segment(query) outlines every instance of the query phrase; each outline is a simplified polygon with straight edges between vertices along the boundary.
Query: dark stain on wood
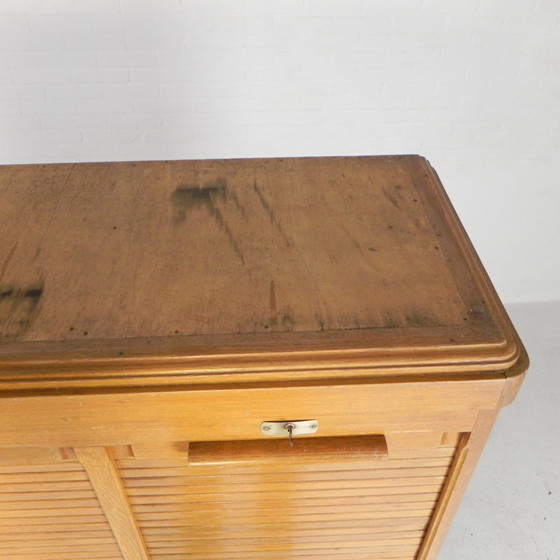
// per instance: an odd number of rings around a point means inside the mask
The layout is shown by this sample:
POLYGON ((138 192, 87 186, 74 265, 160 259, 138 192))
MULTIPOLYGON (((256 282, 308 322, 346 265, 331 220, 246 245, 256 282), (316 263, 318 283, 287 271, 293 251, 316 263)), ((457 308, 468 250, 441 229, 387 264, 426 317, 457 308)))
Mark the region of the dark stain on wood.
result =
POLYGON ((386 312, 384 315, 383 320, 383 324, 385 328, 401 328, 403 327, 402 320, 400 320, 398 316, 390 312, 386 312))
POLYGON ((484 303, 480 303, 476 302, 468 311, 468 314, 472 323, 475 323, 483 321, 484 322, 488 320, 488 316, 486 311, 484 307, 484 303))
POLYGON ((415 310, 405 316, 407 325, 410 327, 428 327, 439 326, 439 323, 433 318, 424 312, 419 310, 415 310))
POLYGON ((403 187, 398 184, 391 187, 386 187, 382 189, 386 197, 391 203, 395 207, 400 210, 405 197, 403 195, 402 191, 403 187))
POLYGON ((246 216, 246 212, 245 209, 240 202, 239 198, 237 196, 236 192, 231 189, 228 189, 227 194, 227 198, 233 202, 236 207, 236 209, 242 214, 240 215, 246 216))
POLYGON ((283 239, 286 246, 291 247, 292 243, 287 235, 284 231, 281 226, 276 219, 272 205, 268 201, 265 196, 263 191, 257 183, 256 179, 254 179, 253 184, 253 189, 258 199, 260 204, 266 213, 269 217, 270 221, 274 226, 283 239))
POLYGON ((7 269, 13 257, 19 241, 15 241, 15 242, 4 260, 1 267, 0 268, 0 281, 1 283, 3 279, 7 269))
MULTIPOLYGON (((397 210, 407 215, 407 222, 415 228, 415 229, 420 231, 425 229, 425 225, 420 218, 417 194, 412 187, 397 184, 383 188, 384 195, 397 210)), ((388 229, 394 229, 391 225, 388 229)))
POLYGON ((320 314, 316 314, 315 316, 317 324, 318 324, 320 332, 321 331, 327 330, 327 326, 323 318, 320 314))
POLYGON ((0 342, 8 342, 21 339, 31 326, 37 315, 44 288, 42 285, 29 286, 31 287, 21 288, 12 286, 0 288, 0 342))
POLYGON ((295 322, 292 311, 289 307, 285 307, 279 311, 278 307, 275 280, 270 280, 269 301, 269 305, 270 313, 269 322, 263 326, 266 329, 278 327, 283 331, 292 331, 295 326, 295 322))
POLYGON ((282 318, 282 324, 283 328, 289 331, 293 330, 294 326, 295 326, 295 322, 291 315, 289 314, 285 314, 282 318))
POLYGON ((227 236, 230 243, 239 260, 244 264, 245 260, 239 245, 220 207, 224 203, 231 200, 238 210, 242 210, 237 196, 233 192, 228 192, 227 182, 225 178, 217 178, 216 180, 203 184, 205 185, 191 184, 177 187, 170 197, 175 210, 174 221, 175 225, 181 224, 187 221, 187 216, 191 211, 202 208, 208 212, 227 236))
POLYGON ((268 215, 272 223, 274 223, 274 214, 273 209, 269 203, 266 199, 262 191, 258 185, 255 178, 253 184, 253 189, 256 194, 259 201, 262 206, 268 215))
POLYGON ((270 293, 269 298, 270 312, 271 318, 275 317, 277 312, 276 294, 275 289, 275 282, 272 280, 270 283, 270 293))
POLYGON ((171 196, 171 201, 175 209, 175 215, 174 219, 175 223, 180 223, 186 221, 187 215, 193 209, 202 207, 208 210, 211 214, 215 214, 217 201, 226 199, 227 183, 223 177, 216 180, 202 185, 193 184, 180 186, 175 189, 171 196))
POLYGON ((24 296, 27 297, 39 299, 42 296, 43 290, 42 288, 34 288, 27 290, 24 292, 24 296))

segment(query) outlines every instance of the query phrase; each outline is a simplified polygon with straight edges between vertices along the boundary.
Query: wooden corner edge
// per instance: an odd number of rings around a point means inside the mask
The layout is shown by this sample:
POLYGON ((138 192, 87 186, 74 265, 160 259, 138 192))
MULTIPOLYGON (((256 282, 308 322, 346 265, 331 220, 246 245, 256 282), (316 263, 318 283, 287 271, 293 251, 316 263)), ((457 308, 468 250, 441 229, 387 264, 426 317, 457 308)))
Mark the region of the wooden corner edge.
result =
POLYGON ((498 404, 501 408, 507 406, 513 402, 517 395, 522 384, 529 366, 530 361, 527 353, 523 345, 519 341, 520 350, 518 359, 514 365, 504 372, 505 382, 503 390, 498 404))

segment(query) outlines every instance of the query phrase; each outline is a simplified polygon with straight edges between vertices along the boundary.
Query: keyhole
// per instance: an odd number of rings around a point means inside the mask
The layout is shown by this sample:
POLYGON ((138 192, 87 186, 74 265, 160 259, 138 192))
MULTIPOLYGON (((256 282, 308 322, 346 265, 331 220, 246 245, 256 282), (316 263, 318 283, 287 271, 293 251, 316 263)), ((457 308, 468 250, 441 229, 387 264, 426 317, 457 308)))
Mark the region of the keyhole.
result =
POLYGON ((291 447, 294 447, 293 436, 293 431, 296 427, 293 423, 289 423, 285 425, 285 429, 288 431, 289 435, 289 442, 291 447))

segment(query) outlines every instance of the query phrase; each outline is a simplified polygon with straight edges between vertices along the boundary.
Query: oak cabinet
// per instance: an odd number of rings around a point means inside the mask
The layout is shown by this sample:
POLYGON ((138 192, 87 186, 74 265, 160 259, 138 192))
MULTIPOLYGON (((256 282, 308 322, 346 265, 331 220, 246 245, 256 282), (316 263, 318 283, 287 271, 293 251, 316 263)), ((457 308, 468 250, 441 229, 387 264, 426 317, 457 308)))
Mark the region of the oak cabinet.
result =
POLYGON ((513 400, 528 365, 525 351, 428 161, 418 156, 58 164, 0 167, 0 557, 9 560, 177 560, 182 559, 433 560, 500 408, 513 400))

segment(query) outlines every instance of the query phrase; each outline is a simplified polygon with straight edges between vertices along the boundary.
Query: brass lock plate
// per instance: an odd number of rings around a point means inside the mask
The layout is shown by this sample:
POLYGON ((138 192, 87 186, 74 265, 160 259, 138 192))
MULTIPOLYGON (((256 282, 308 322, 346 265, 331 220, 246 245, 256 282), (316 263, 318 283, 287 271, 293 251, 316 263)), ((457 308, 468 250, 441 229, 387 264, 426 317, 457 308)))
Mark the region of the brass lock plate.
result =
POLYGON ((285 420, 281 421, 269 421, 261 423, 261 431, 264 435, 271 436, 280 436, 284 437, 292 435, 294 436, 301 435, 308 435, 316 433, 319 427, 319 424, 317 420, 285 420))

